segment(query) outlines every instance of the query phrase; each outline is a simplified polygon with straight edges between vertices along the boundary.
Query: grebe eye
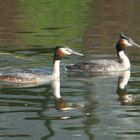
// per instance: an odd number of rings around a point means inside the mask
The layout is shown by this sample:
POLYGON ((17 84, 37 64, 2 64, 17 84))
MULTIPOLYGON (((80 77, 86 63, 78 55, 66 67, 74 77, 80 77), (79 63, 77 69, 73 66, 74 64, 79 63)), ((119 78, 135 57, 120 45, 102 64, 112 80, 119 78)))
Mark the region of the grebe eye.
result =
POLYGON ((68 52, 70 52, 70 50, 68 49, 65 50, 68 52))

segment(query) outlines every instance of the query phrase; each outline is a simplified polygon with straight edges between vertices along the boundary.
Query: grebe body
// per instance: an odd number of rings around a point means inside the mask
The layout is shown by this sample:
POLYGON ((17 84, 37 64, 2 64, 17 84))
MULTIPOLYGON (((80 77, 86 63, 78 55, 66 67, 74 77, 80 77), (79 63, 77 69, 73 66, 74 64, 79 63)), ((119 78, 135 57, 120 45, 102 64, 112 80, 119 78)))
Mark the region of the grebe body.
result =
POLYGON ((136 47, 140 47, 140 45, 136 44, 133 40, 122 33, 121 34, 119 40, 117 41, 116 48, 118 59, 118 61, 112 60, 92 60, 84 62, 80 62, 75 64, 72 64, 68 66, 67 65, 65 70, 73 72, 71 71, 77 72, 75 71, 94 72, 109 72, 122 71, 130 69, 131 65, 129 59, 125 53, 126 52, 124 52, 127 47, 136 46, 136 47))
POLYGON ((38 85, 45 84, 49 83, 57 78, 61 77, 60 76, 60 62, 62 58, 66 55, 73 55, 71 54, 77 55, 81 55, 81 56, 83 55, 79 53, 67 47, 68 48, 66 48, 62 46, 57 46, 54 51, 53 64, 53 70, 51 75, 36 73, 17 72, 13 73, 15 72, 9 73, 1 73, 0 76, 0 82, 6 82, 15 84, 19 84, 21 85, 23 84, 28 86, 28 84, 31 85, 38 85))

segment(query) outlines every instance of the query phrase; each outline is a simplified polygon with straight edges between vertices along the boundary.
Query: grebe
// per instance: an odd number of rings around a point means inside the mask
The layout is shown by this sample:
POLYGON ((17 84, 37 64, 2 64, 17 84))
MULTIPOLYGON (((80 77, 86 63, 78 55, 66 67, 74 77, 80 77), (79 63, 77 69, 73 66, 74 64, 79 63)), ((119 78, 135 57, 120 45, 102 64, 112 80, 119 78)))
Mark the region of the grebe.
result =
POLYGON ((38 74, 30 73, 24 73, 26 72, 22 73, 23 72, 4 73, 0 74, 0 82, 8 82, 10 85, 10 83, 15 84, 21 84, 19 85, 23 84, 28 86, 33 85, 39 85, 49 83, 55 79, 60 77, 60 61, 65 55, 69 55, 73 54, 82 56, 83 54, 77 52, 67 47, 66 48, 62 46, 57 46, 55 49, 54 53, 53 62, 53 71, 51 75, 47 75, 36 73, 38 74))
POLYGON ((74 64, 72 64, 68 66, 66 66, 66 70, 72 72, 80 71, 89 72, 110 72, 123 71, 129 69, 130 69, 131 65, 130 64, 129 58, 126 56, 125 51, 124 53, 126 47, 137 46, 135 47, 140 47, 140 45, 136 44, 133 40, 122 33, 121 34, 119 40, 117 41, 116 48, 117 53, 118 57, 118 61, 106 60, 102 59, 104 60, 94 60, 86 62, 81 62, 74 64))

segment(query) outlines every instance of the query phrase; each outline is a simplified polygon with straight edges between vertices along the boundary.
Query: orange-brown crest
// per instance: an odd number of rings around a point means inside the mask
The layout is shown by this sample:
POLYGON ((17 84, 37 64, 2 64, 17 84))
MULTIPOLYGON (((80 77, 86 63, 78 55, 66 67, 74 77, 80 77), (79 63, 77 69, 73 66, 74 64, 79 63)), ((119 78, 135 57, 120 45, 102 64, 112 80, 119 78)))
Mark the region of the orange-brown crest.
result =
POLYGON ((123 39, 121 37, 118 42, 119 46, 123 49, 121 50, 125 50, 126 46, 123 39))
POLYGON ((123 39, 121 38, 120 38, 117 43, 116 47, 117 51, 125 50, 126 46, 123 39))
POLYGON ((64 54, 61 49, 61 48, 56 48, 55 53, 55 55, 62 58, 63 56, 64 58, 64 54))

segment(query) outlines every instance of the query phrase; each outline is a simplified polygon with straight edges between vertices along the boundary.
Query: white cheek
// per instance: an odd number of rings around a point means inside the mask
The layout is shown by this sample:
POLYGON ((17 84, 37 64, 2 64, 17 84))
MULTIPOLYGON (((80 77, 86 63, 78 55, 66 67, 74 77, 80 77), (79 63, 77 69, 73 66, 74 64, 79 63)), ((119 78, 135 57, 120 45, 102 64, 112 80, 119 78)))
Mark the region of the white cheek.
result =
POLYGON ((72 53, 66 50, 68 49, 65 48, 61 48, 61 51, 66 55, 70 55, 72 53))
POLYGON ((72 54, 68 51, 64 51, 66 52, 63 54, 67 55, 71 55, 72 54))
POLYGON ((123 42, 125 45, 129 47, 130 46, 132 46, 132 44, 128 42, 128 41, 124 39, 123 42))

